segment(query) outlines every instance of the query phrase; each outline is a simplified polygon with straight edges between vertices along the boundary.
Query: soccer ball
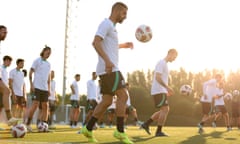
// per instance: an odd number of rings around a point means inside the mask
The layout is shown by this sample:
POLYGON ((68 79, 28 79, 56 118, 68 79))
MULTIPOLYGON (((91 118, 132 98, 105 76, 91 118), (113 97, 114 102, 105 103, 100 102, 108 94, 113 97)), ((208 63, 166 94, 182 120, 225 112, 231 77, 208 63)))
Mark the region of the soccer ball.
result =
POLYGON ((234 96, 238 96, 240 94, 239 90, 233 90, 233 92, 232 92, 234 96))
POLYGON ((39 132, 47 132, 48 130, 48 124, 44 122, 40 122, 38 125, 38 127, 37 127, 39 132))
POLYGON ((150 41, 152 38, 152 31, 150 27, 146 25, 142 25, 138 26, 137 30, 136 28, 135 36, 137 40, 144 43, 150 41))
POLYGON ((232 94, 228 92, 223 96, 224 100, 229 101, 232 99, 232 94))
POLYGON ((183 95, 190 95, 192 93, 192 89, 190 85, 185 84, 181 86, 180 89, 180 93, 183 95))
POLYGON ((11 133, 14 138, 23 138, 27 132, 27 129, 25 125, 23 124, 18 124, 14 126, 13 126, 11 130, 11 133))

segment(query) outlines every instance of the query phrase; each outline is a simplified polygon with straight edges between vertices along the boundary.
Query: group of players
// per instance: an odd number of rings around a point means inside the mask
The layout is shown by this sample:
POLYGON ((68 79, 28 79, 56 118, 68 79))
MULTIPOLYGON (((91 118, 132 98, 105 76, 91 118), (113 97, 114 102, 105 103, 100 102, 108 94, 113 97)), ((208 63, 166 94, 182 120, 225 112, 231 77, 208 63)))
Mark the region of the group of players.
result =
POLYGON ((227 129, 227 131, 231 131, 233 127, 236 123, 239 130, 240 128, 240 100, 239 91, 234 89, 233 94, 224 92, 224 82, 221 74, 216 74, 215 77, 203 83, 203 95, 200 100, 202 105, 202 108, 203 116, 199 124, 198 125, 199 130, 198 131, 201 135, 204 131, 203 128, 204 124, 208 121, 211 121, 213 127, 216 127, 216 122, 221 115, 224 119, 225 125, 227 129), (229 109, 227 109, 226 104, 230 104, 231 106, 231 118, 229 114, 230 113, 229 109))
MULTIPOLYGON (((7 68, 11 65, 12 57, 7 55, 3 57, 3 63, 0 70, 1 74, 0 75, 0 104, 1 108, 4 108, 6 117, 7 118, 7 122, 9 126, 15 125, 22 122, 27 126, 28 131, 32 131, 31 125, 33 116, 38 107, 40 110, 38 117, 38 124, 43 122, 48 123, 51 128, 52 123, 53 111, 54 111, 57 99, 55 88, 54 73, 49 62, 47 60, 51 53, 51 47, 45 46, 40 53, 40 56, 34 60, 28 74, 30 85, 31 101, 27 101, 27 94, 25 77, 27 76, 27 70, 23 70, 25 60, 19 57, 16 61, 16 67, 8 72, 7 68), (29 106, 27 109, 27 103, 29 106)), ((2 25, 0 27, 0 42, 6 38, 7 34, 7 27, 2 25)))
MULTIPOLYGON (((87 81, 87 106, 86 104, 87 113, 85 121, 84 120, 83 125, 86 125, 90 118, 94 110, 98 103, 102 100, 102 96, 100 90, 100 80, 98 80, 98 84, 95 82, 97 78, 96 72, 92 72, 92 77, 91 79, 87 81)), ((72 93, 70 97, 71 103, 70 119, 70 127, 73 128, 77 128, 77 124, 79 120, 80 108, 80 102, 81 98, 79 94, 78 93, 78 84, 77 84, 80 80, 80 74, 75 74, 75 79, 70 86, 71 88, 72 93)), ((128 99, 126 105, 126 107, 125 124, 130 113, 132 115, 134 119, 135 125, 140 125, 142 121, 139 121, 136 108, 132 105, 131 104, 130 98, 128 90, 129 90, 129 85, 130 84, 126 83, 126 91, 128 95, 128 99)), ((107 109, 106 112, 107 118, 107 122, 109 127, 112 127, 114 122, 115 116, 116 106, 117 96, 113 96, 112 103, 107 109)), ((98 124, 99 124, 100 129, 101 128, 105 127, 104 120, 104 114, 99 120, 98 124)), ((96 123, 95 128, 97 128, 98 127, 96 123)))

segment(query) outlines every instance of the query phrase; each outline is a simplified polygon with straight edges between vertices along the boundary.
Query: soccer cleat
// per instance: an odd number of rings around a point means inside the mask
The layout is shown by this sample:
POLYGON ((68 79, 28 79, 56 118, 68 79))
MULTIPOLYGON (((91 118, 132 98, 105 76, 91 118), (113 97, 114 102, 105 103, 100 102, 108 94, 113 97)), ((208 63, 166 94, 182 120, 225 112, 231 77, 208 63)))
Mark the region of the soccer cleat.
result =
POLYGON ((86 127, 85 125, 80 131, 80 133, 84 135, 84 136, 88 138, 88 142, 94 143, 98 142, 94 137, 92 131, 89 131, 86 127))
POLYGON ((135 125, 138 126, 140 126, 144 123, 141 121, 137 121, 135 125))
POLYGON ((20 120, 16 118, 13 117, 9 119, 7 123, 9 127, 10 126, 14 126, 17 125, 20 120))
POLYGON ((130 139, 129 141, 128 135, 127 137, 126 133, 117 131, 118 130, 115 130, 113 136, 114 134, 114 137, 118 139, 125 144, 134 144, 130 139))
POLYGON ((150 136, 151 134, 151 133, 149 129, 149 126, 143 123, 140 128, 143 128, 150 136))
POLYGON ((102 124, 98 127, 103 128, 105 128, 105 126, 106 125, 102 124))
POLYGON ((215 128, 216 128, 216 122, 212 122, 212 127, 215 128))
POLYGON ((167 136, 168 136, 168 135, 162 132, 159 132, 155 134, 156 137, 167 136))

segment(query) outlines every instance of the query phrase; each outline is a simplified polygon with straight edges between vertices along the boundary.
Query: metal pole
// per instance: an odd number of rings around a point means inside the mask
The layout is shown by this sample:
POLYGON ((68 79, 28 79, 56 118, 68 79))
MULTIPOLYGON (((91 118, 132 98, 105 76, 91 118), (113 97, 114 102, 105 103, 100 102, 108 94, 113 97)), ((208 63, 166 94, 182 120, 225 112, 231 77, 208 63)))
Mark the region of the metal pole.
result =
POLYGON ((66 13, 65 28, 65 38, 64 53, 64 59, 63 74, 63 86, 62 101, 62 112, 64 109, 65 100, 66 92, 66 77, 67 61, 67 57, 68 41, 68 31, 69 23, 68 25, 69 10, 69 0, 67 0, 66 13))

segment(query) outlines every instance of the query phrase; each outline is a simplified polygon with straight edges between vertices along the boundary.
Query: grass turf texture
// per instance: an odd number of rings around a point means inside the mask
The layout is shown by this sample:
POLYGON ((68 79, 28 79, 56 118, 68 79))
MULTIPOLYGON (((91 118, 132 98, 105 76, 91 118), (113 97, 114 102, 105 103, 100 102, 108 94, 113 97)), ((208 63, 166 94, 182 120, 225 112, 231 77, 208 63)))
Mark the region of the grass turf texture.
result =
MULTIPOLYGON (((236 129, 236 128, 229 132, 227 132, 225 127, 219 127, 215 128, 209 127, 204 128, 205 132, 204 134, 200 135, 197 133, 198 129, 197 127, 164 127, 164 132, 170 135, 167 137, 154 137, 155 127, 150 127, 152 135, 148 135, 142 128, 140 131, 139 127, 131 126, 127 126, 126 132, 132 141, 137 144, 160 144, 158 143, 165 144, 215 144, 222 143, 227 144, 240 143, 240 131, 236 129)), ((4 131, 0 131, 0 144, 50 144, 77 144, 88 143, 86 138, 81 134, 77 134, 78 129, 73 129, 66 125, 57 125, 55 132, 45 133, 38 133, 36 129, 32 129, 35 131, 32 133, 27 133, 24 138, 13 138, 10 132, 9 127, 0 124, 0 126, 6 128, 4 131)), ((94 135, 99 142, 99 144, 119 144, 119 141, 113 137, 113 132, 115 128, 111 128, 105 127, 107 128, 99 128, 98 130, 94 131, 94 135)), ((36 128, 36 126, 34 125, 31 127, 36 128)))

